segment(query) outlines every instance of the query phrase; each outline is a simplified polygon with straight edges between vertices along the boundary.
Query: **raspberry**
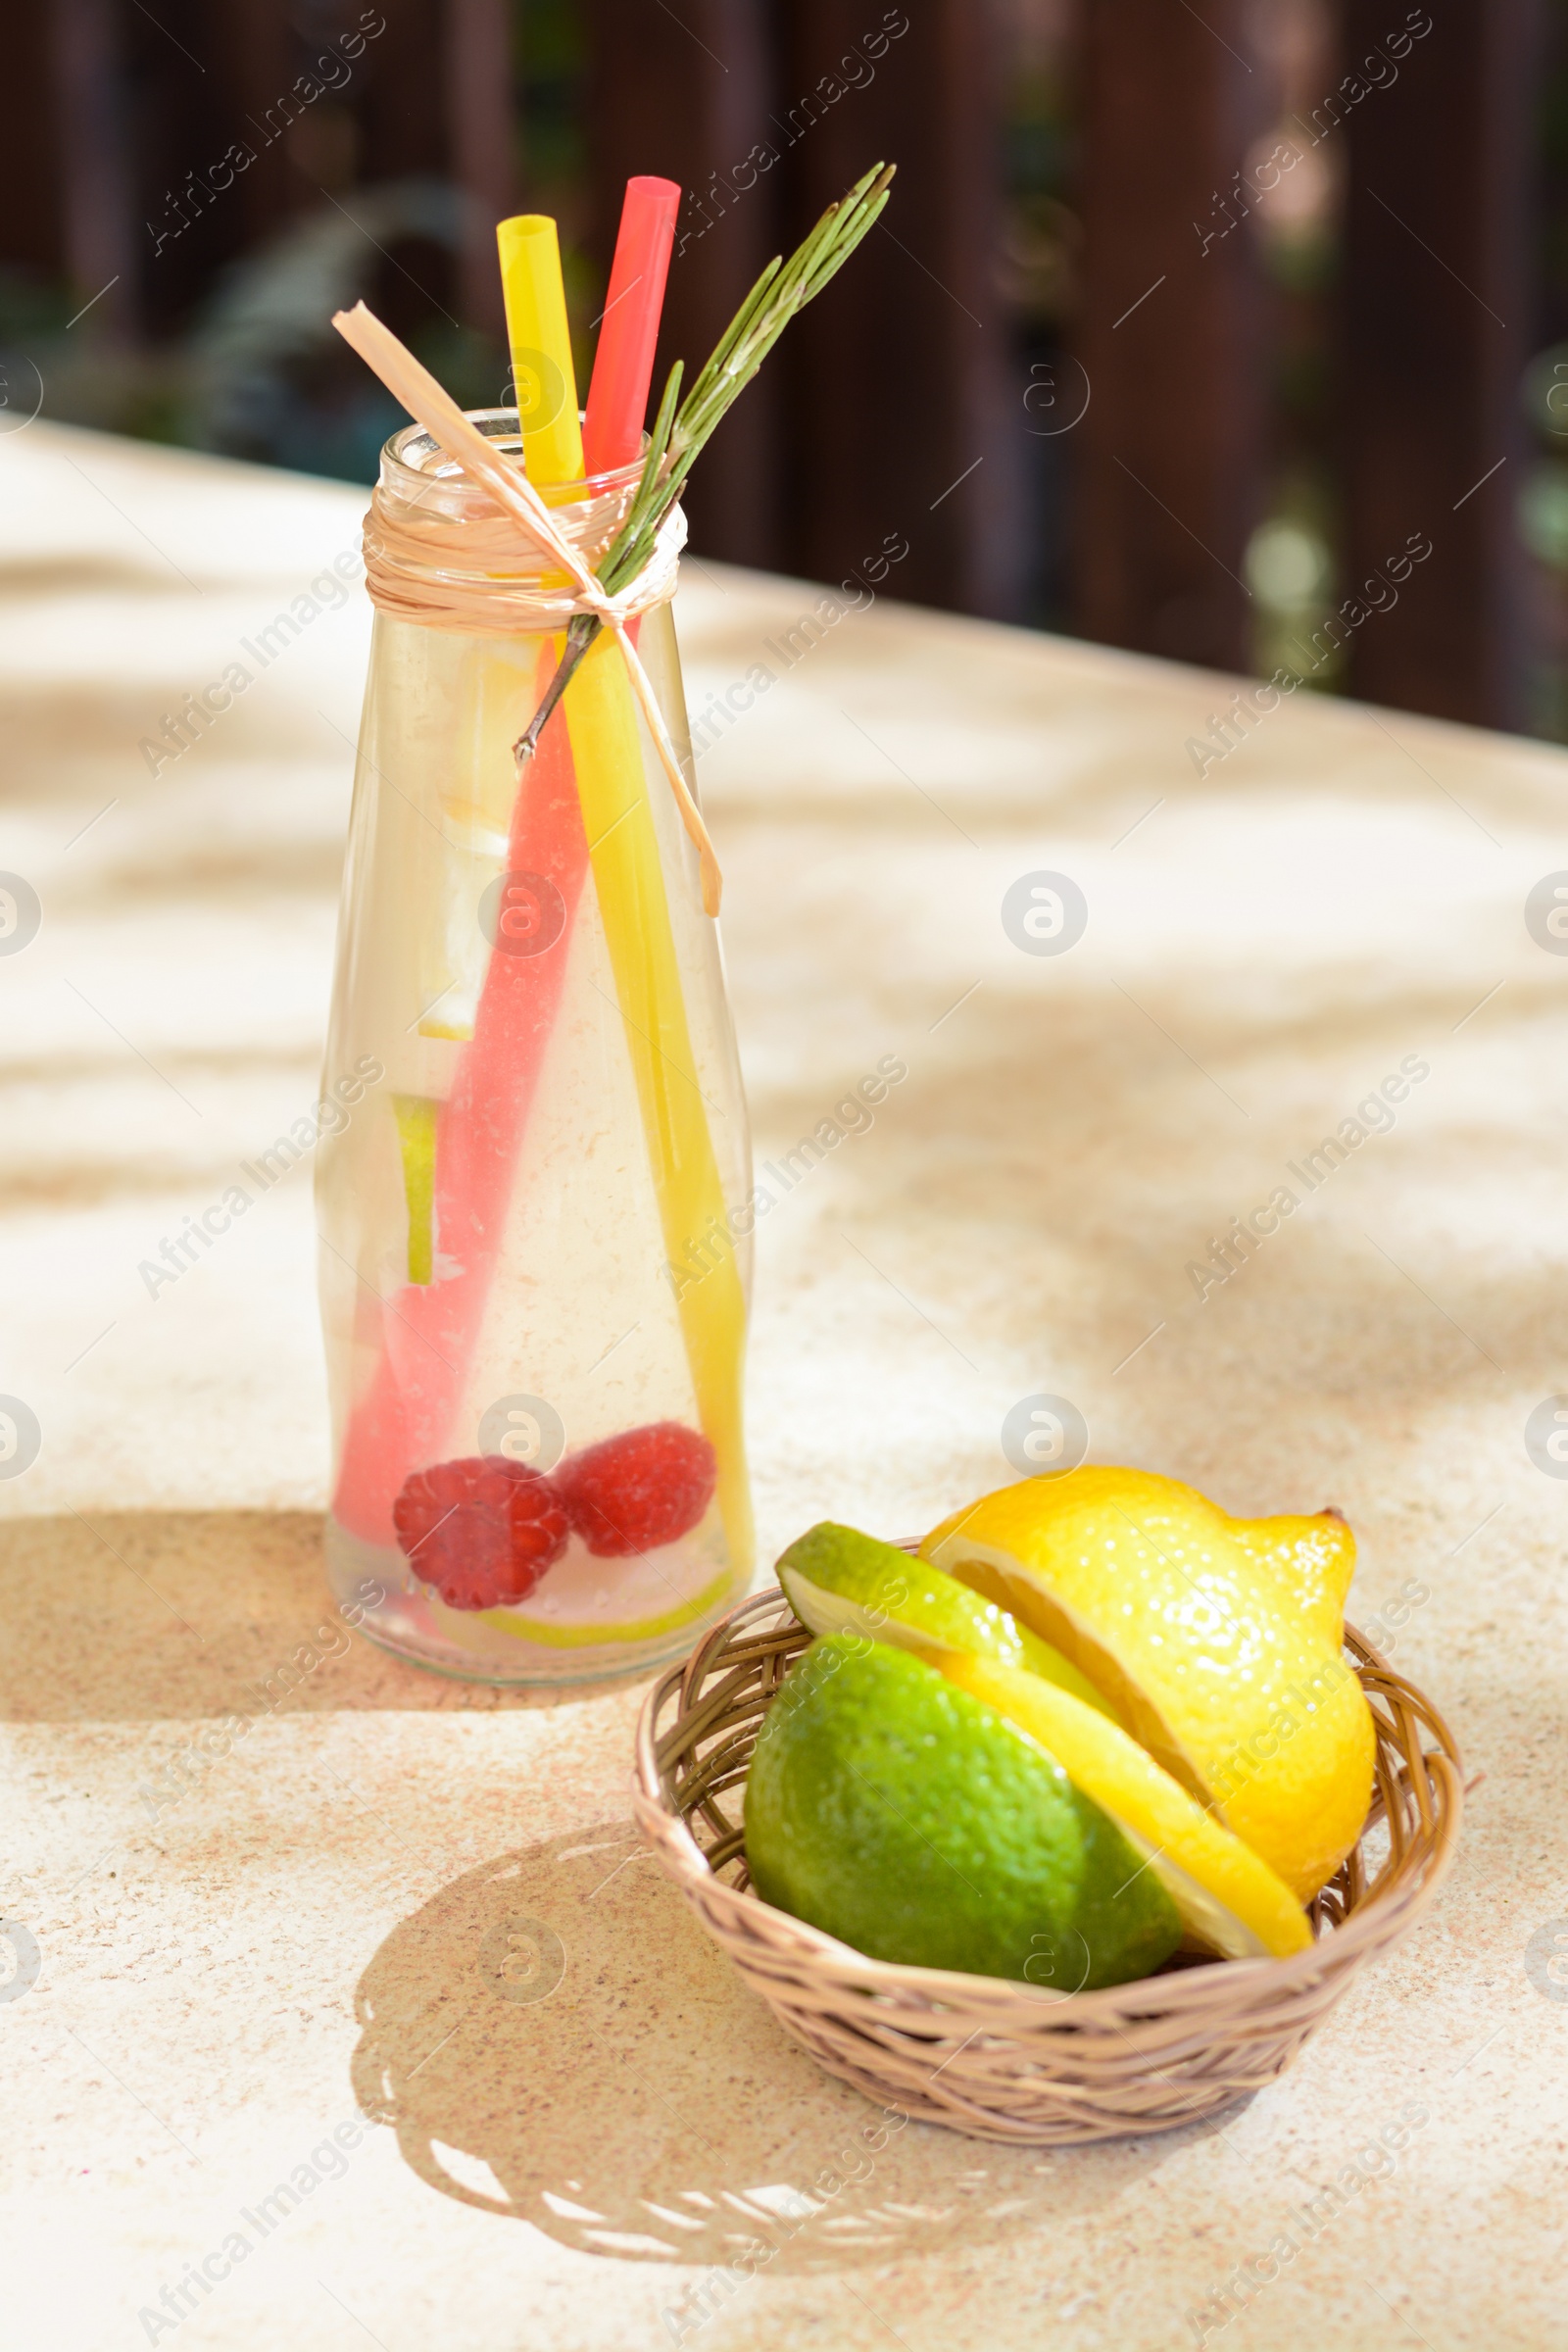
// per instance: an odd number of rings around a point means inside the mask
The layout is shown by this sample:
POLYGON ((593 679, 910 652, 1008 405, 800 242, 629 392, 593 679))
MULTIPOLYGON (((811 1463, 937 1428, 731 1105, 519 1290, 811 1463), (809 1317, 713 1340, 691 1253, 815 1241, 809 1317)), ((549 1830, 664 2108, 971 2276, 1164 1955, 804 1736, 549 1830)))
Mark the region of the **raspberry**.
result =
POLYGON ((554 1477, 571 1526, 596 1556, 618 1557, 653 1549, 670 1543, 694 1528, 705 1514, 716 1484, 716 1456, 707 1438, 677 1422, 665 1421, 627 1431, 583 1449, 561 1466, 554 1477))
POLYGON ((552 1480, 526 1466, 498 1455, 458 1459, 426 1468, 410 1476, 394 1503, 393 1516, 398 1542, 417 1575, 452 1608, 474 1611, 524 1599, 565 1548, 568 1538, 567 1518, 552 1480))

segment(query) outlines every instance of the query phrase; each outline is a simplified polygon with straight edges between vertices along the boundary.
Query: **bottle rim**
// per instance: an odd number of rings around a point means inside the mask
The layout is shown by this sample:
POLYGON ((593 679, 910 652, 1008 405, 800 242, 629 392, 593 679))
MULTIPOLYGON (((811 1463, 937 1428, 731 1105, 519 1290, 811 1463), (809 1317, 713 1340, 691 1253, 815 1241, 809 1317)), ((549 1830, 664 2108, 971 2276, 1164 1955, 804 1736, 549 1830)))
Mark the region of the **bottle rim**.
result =
MULTIPOLYGON (((456 516, 493 514, 495 510, 489 494, 469 479, 421 424, 415 422, 398 429, 382 446, 377 491, 400 503, 456 516)), ((628 504, 641 475, 648 438, 644 433, 638 457, 625 466, 560 484, 534 484, 546 506, 581 509, 570 520, 573 533, 603 500, 628 504)), ((520 458, 523 445, 518 410, 514 406, 466 410, 466 418, 505 455, 520 458)))

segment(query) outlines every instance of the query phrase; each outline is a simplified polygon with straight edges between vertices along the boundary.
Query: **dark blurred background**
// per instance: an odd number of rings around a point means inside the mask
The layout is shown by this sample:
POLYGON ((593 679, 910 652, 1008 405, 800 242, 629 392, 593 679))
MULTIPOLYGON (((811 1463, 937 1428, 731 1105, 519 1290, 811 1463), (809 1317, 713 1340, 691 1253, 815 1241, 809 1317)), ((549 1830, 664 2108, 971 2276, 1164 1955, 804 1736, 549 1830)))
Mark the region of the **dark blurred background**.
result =
POLYGON ((901 534, 900 596, 1245 671, 1288 667, 1317 688, 1568 740, 1568 0, 10 0, 10 84, 0 155, 0 401, 18 411, 367 482, 398 412, 327 327, 330 311, 363 295, 469 406, 506 395, 493 221, 522 207, 559 216, 584 382, 624 176, 655 170, 686 187, 662 355, 699 362, 760 266, 876 157, 902 169, 887 221, 791 336, 707 454, 689 504, 699 552, 835 580, 901 534))

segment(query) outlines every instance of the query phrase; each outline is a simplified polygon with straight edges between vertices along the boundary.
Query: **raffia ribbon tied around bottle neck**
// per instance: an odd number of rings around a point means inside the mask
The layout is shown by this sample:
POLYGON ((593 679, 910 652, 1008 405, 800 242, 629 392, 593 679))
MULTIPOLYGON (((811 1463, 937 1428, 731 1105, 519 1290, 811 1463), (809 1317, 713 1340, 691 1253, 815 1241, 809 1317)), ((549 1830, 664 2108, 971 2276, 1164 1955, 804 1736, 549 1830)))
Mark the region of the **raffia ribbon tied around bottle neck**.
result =
MULTIPOLYGON (((556 631, 579 613, 614 614, 624 624, 672 598, 688 530, 683 510, 675 507, 661 527, 651 559, 627 588, 612 597, 601 594, 591 603, 558 561, 531 543, 519 548, 516 524, 509 515, 454 514, 378 482, 366 520, 364 546, 368 589, 375 606, 395 618, 465 633, 556 631)), ((561 527, 591 566, 612 540, 637 485, 633 479, 623 489, 556 510, 561 527)))
POLYGON ((361 304, 334 317, 333 324, 416 421, 498 512, 462 516, 441 511, 440 499, 416 504, 377 485, 367 519, 365 547, 368 590, 379 611, 421 625, 474 633, 540 633, 563 628, 577 615, 592 614, 615 637, 635 696, 701 863, 703 904, 710 915, 717 914, 722 881, 711 844, 672 745, 655 693, 628 630, 633 619, 672 598, 688 527, 679 506, 670 509, 643 569, 617 593, 606 590, 591 567, 615 535, 637 481, 562 511, 551 508, 522 471, 486 437, 389 329, 361 304))

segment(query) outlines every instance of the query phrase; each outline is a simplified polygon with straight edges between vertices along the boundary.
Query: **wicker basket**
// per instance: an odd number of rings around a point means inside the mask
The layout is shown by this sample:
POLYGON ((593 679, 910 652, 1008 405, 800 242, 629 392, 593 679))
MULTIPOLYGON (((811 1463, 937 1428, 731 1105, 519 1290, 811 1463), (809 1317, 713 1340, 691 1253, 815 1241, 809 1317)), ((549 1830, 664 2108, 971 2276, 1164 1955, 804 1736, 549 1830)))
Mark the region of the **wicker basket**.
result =
POLYGON ((997 2140, 1061 2144, 1172 2129, 1220 2111, 1278 2077, 1365 1963, 1403 1936, 1429 1904, 1452 1858, 1463 1807, 1457 1745, 1433 1705, 1348 1626, 1345 1644, 1371 1702, 1377 1734, 1374 1802, 1359 1843, 1313 1905, 1315 1945, 1287 1959, 1177 1965, 1142 1981, 1067 1997, 1004 1980, 875 1962, 749 1892, 742 1829, 722 1799, 743 1786, 758 1725, 809 1636, 775 1588, 740 1605, 650 1695, 639 1726, 634 1806, 641 1830, 712 1935, 784 2026, 830 2072, 905 2114, 997 2140))

